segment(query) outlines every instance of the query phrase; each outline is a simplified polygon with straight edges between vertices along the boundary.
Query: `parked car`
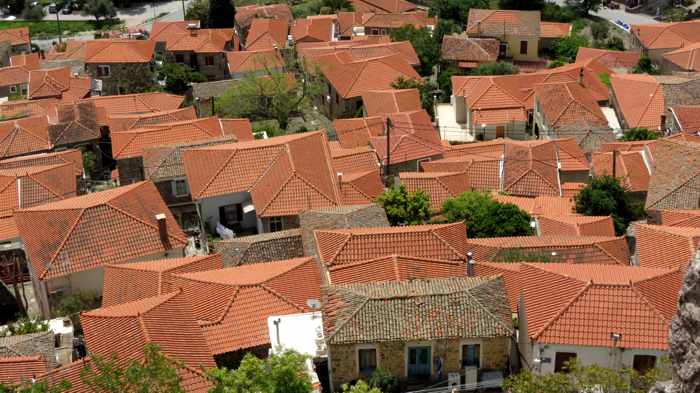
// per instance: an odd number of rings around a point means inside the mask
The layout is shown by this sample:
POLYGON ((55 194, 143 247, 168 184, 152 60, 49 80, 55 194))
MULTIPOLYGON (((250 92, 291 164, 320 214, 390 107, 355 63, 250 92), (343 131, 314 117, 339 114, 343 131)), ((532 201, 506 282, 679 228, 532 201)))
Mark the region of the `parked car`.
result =
POLYGON ((55 3, 51 3, 48 7, 48 11, 49 13, 54 14, 58 12, 58 9, 55 3))

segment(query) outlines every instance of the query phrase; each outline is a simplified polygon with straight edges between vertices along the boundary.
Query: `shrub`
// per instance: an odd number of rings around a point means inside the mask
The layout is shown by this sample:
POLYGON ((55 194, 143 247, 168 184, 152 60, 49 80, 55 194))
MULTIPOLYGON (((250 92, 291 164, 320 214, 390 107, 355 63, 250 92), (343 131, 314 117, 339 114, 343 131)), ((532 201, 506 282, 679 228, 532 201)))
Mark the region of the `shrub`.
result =
POLYGON ((609 25, 607 21, 598 21, 600 22, 595 22, 591 24, 591 33, 594 39, 598 41, 602 41, 608 38, 610 29, 609 25))
POLYGON ((531 235, 533 230, 530 226, 531 217, 526 213, 513 204, 501 203, 493 199, 490 194, 472 191, 461 194, 454 198, 447 199, 443 205, 443 214, 449 222, 464 221, 467 228, 467 237, 472 238, 531 235))
POLYGON ((493 63, 481 64, 475 68, 470 71, 470 75, 506 75, 515 74, 519 73, 519 69, 511 63, 502 61, 497 61, 499 62, 493 63))

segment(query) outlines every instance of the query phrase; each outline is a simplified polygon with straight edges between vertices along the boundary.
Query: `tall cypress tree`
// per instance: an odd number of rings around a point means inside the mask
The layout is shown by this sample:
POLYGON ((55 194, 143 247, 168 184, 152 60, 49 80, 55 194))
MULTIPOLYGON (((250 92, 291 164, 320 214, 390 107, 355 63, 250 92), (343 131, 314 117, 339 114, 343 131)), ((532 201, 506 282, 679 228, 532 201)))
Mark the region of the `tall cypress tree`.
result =
POLYGON ((235 15, 236 11, 232 0, 209 0, 209 28, 230 28, 234 27, 235 15))

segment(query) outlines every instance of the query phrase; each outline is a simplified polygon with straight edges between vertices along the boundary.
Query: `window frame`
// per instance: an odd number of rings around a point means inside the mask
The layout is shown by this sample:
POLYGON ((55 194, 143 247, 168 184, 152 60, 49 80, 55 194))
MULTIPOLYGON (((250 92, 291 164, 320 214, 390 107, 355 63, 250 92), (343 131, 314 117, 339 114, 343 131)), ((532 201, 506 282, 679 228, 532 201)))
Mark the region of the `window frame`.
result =
POLYGON ((190 195, 189 185, 186 178, 176 178, 171 181, 172 189, 172 194, 176 197, 185 197, 190 195), (180 182, 184 183, 186 191, 184 194, 178 193, 178 189, 177 185, 179 181, 180 182))
POLYGON ((520 43, 520 55, 527 55, 528 53, 529 48, 529 44, 527 40, 521 40, 520 43))
MULTIPOLYGON (((372 373, 380 367, 379 360, 380 356, 379 355, 379 349, 377 345, 369 344, 362 344, 356 346, 355 350, 356 362, 356 372, 358 376, 365 376, 362 371, 360 363, 360 351, 367 350, 375 350, 375 367, 372 373)), ((371 375, 366 375, 367 378, 371 377, 371 375)))
POLYGON ((411 348, 428 347, 430 348, 429 358, 430 368, 430 377, 434 376, 435 370, 435 364, 434 359, 435 353, 434 342, 409 342, 405 344, 404 353, 404 376, 408 378, 409 364, 410 357, 409 356, 411 348))
POLYGON ((568 352, 564 351, 560 352, 559 351, 555 351, 554 356, 554 372, 558 372, 567 373, 571 370, 564 369, 564 363, 571 360, 572 359, 577 360, 578 358, 578 353, 576 352, 568 352), (574 355, 572 356, 568 356, 568 360, 562 362, 562 368, 558 370, 557 369, 557 356, 558 354, 567 355, 574 355))
POLYGON ((269 232, 276 232, 284 230, 284 221, 282 217, 280 216, 273 216, 275 217, 270 217, 268 220, 268 228, 269 232), (279 229, 274 229, 273 231, 273 225, 277 226, 278 225, 279 225, 279 229))
POLYGON ((9 92, 12 94, 17 93, 18 89, 17 91, 17 86, 16 86, 13 85, 9 87, 9 92))
POLYGON ((100 78, 109 78, 111 75, 111 66, 109 65, 103 65, 101 64, 96 66, 97 73, 97 77, 100 78), (106 73, 103 71, 106 70, 106 73))
POLYGON ((205 66, 214 66, 215 61, 214 60, 214 56, 212 55, 206 55, 205 54, 204 59, 205 66))
POLYGON ((484 344, 482 340, 462 340, 460 343, 460 359, 459 357, 460 364, 460 368, 466 367, 464 364, 464 347, 470 345, 478 345, 479 347, 478 358, 478 362, 477 369, 482 369, 482 364, 484 348, 484 344))

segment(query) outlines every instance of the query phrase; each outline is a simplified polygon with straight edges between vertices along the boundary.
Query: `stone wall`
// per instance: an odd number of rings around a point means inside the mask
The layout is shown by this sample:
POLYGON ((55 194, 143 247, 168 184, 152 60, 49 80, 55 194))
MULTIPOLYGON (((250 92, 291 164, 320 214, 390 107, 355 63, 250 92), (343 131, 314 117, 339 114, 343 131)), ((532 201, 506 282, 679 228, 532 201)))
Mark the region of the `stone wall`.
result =
POLYGON ((233 266, 278 260, 289 259, 304 256, 302 244, 300 229, 293 229, 284 231, 241 237, 217 242, 212 245, 213 252, 217 252, 221 254, 224 266, 229 267, 233 266))
POLYGON ((141 156, 122 159, 117 160, 117 165, 119 176, 119 181, 121 185, 126 185, 138 182, 144 180, 144 176, 143 159, 141 156))
POLYGON ((98 76, 97 71, 98 64, 92 63, 86 65, 86 71, 92 78, 102 80, 102 95, 110 95, 136 93, 145 91, 154 86, 154 80, 153 67, 151 63, 115 63, 109 64, 110 68, 110 76, 98 76))
POLYGON ((33 356, 38 354, 42 355, 45 360, 48 369, 53 369, 56 365, 56 361, 54 345, 54 336, 52 331, 35 333, 17 336, 4 337, 0 337, 0 357, 19 356, 33 356))
POLYGON ((361 227, 369 227, 390 226, 384 210, 378 205, 374 204, 364 205, 346 206, 339 208, 316 209, 303 212, 299 215, 304 254, 310 256, 317 256, 316 248, 313 233, 314 230, 323 229, 339 229, 361 227))
POLYGON ((432 161, 442 159, 442 155, 438 155, 432 156, 427 160, 423 159, 419 160, 412 160, 399 163, 393 163, 396 159, 400 158, 393 155, 389 158, 392 160, 392 164, 390 166, 391 174, 396 175, 401 172, 413 172, 420 171, 419 161, 432 161))

